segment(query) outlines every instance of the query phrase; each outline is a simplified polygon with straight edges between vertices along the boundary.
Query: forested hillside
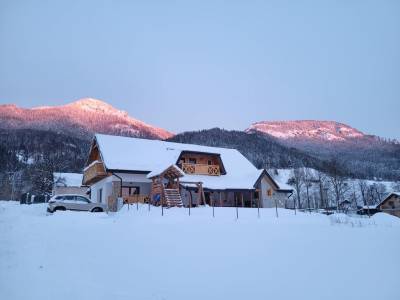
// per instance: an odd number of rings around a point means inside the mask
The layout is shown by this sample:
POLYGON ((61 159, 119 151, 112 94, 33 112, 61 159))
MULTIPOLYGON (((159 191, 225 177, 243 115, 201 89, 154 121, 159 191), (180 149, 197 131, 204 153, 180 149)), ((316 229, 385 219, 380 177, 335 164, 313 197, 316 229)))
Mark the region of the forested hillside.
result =
POLYGON ((254 164, 257 168, 286 168, 309 167, 317 169, 329 173, 333 163, 339 167, 342 175, 352 178, 373 179, 383 179, 396 181, 400 179, 400 145, 393 143, 386 143, 384 147, 359 147, 353 146, 355 148, 343 147, 339 144, 332 144, 330 153, 318 151, 314 148, 310 149, 302 149, 296 148, 284 143, 279 139, 266 134, 253 131, 247 133, 240 131, 229 131, 216 128, 213 129, 182 133, 175 136, 168 140, 185 143, 192 143, 213 146, 236 148, 254 164))
POLYGON ((81 172, 89 149, 90 141, 50 131, 44 131, 28 129, 8 130, 1 129, 0 132, 0 199, 17 198, 23 193, 28 192, 42 194, 51 191, 52 183, 52 174, 57 171, 66 172, 81 172))

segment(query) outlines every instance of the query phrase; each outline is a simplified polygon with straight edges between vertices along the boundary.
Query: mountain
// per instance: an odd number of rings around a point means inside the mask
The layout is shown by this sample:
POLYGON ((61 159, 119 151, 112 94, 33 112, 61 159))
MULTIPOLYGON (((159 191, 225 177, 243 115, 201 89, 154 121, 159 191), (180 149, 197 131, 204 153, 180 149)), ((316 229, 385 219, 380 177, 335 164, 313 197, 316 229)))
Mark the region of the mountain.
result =
POLYGON ((178 134, 168 139, 170 141, 184 143, 188 143, 211 146, 230 148, 234 148, 238 150, 258 168, 286 168, 299 167, 304 165, 315 168, 322 168, 322 161, 303 152, 280 144, 275 138, 262 135, 258 133, 246 133, 242 131, 230 131, 217 128, 207 130, 195 131, 178 134))
POLYGON ((400 176, 400 144, 395 140, 389 141, 373 135, 369 135, 362 132, 345 124, 331 121, 299 120, 301 121, 263 121, 252 124, 249 128, 245 130, 248 133, 259 133, 269 138, 273 137, 283 145, 295 148, 321 160, 328 160, 334 157, 340 159, 347 168, 347 173, 362 178, 384 178, 397 180, 400 176))
POLYGON ((21 108, 14 105, 0 105, 0 128, 5 129, 32 129, 53 131, 89 139, 94 132, 117 135, 161 139, 170 138, 173 134, 163 129, 152 126, 131 117, 124 111, 119 110, 108 104, 100 100, 89 98, 85 98, 69 104, 61 106, 50 106, 38 107, 30 109, 21 108))
POLYGON ((280 139, 287 140, 296 139, 301 140, 324 141, 333 141, 342 142, 358 138, 373 137, 366 135, 360 131, 344 124, 332 121, 299 120, 297 121, 263 121, 254 123, 246 130, 247 132, 254 131, 265 133, 280 139))

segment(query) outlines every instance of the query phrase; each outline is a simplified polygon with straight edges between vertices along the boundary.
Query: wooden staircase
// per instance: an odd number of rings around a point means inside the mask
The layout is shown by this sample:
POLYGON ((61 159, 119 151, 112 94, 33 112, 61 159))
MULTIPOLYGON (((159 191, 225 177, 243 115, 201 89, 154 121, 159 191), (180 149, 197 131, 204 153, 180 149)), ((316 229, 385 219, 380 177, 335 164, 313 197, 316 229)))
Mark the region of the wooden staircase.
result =
POLYGON ((182 207, 183 205, 180 193, 179 194, 179 189, 164 189, 164 193, 167 206, 170 207, 182 207))

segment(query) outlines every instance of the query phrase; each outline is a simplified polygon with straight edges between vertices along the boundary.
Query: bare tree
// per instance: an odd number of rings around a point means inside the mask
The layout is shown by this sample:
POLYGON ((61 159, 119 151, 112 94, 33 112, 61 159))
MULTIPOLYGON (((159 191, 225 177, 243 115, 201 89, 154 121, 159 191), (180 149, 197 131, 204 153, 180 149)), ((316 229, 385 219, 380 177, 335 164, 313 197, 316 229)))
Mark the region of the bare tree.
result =
POLYGON ((380 183, 373 183, 371 187, 373 190, 376 196, 377 202, 381 202, 386 193, 386 186, 384 184, 380 183))
POLYGON ((328 199, 325 199, 325 195, 324 191, 327 189, 327 185, 326 180, 327 182, 327 178, 326 174, 320 171, 317 171, 317 178, 319 190, 319 198, 320 202, 319 206, 327 208, 328 206, 328 199))
POLYGON ((356 209, 358 208, 358 199, 356 191, 356 188, 354 183, 353 181, 352 187, 351 200, 353 208, 356 209))
POLYGON ((392 190, 396 192, 400 192, 400 181, 396 181, 398 182, 394 182, 391 187, 392 187, 392 190))
POLYGON ((359 180, 358 181, 358 185, 360 192, 364 207, 365 206, 367 206, 367 196, 368 186, 367 181, 361 179, 359 180))
POLYGON ((307 201, 308 210, 311 211, 310 196, 310 192, 309 190, 312 186, 312 176, 311 172, 309 168, 305 168, 303 172, 304 176, 304 184, 306 189, 306 193, 307 201))
POLYGON ((302 208, 301 201, 301 194, 304 184, 304 169, 302 168, 296 168, 291 171, 291 176, 288 181, 288 184, 292 186, 294 186, 296 193, 297 206, 300 210, 302 208))
POLYGON ((329 175, 329 180, 332 185, 333 190, 335 198, 336 208, 337 211, 339 211, 339 206, 342 199, 347 189, 347 185, 346 178, 344 175, 342 163, 338 158, 339 157, 335 156, 329 161, 328 167, 329 175))

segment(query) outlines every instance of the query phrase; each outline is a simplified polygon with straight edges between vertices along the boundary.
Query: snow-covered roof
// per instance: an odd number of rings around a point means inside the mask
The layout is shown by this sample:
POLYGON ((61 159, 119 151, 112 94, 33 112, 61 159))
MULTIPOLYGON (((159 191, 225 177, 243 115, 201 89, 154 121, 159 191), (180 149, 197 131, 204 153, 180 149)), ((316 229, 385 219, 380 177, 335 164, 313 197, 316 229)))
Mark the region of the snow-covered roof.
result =
POLYGON ((216 176, 185 174, 181 181, 199 181, 203 182, 203 187, 211 189, 253 189, 255 183, 263 170, 259 170, 238 151, 233 149, 203 146, 199 145, 168 142, 157 140, 152 140, 97 134, 95 135, 105 167, 109 170, 158 172, 164 168, 177 163, 177 161, 182 151, 187 151, 219 154, 225 168, 226 175, 216 176))
POLYGON ((281 189, 287 190, 291 190, 294 188, 287 183, 291 176, 292 169, 278 169, 277 168, 276 173, 274 171, 270 172, 269 173, 277 184, 278 184, 281 189))
POLYGON ((395 196, 400 197, 400 193, 398 192, 389 192, 385 198, 378 204, 375 206, 378 207, 381 205, 394 195, 395 196))
POLYGON ((176 173, 181 175, 182 177, 186 175, 185 174, 179 167, 174 164, 172 165, 171 165, 159 168, 158 170, 154 170, 147 174, 147 178, 152 178, 158 176, 163 173, 167 170, 171 168, 175 169, 176 173))
POLYGON ((53 173, 54 182, 56 186, 75 186, 80 187, 82 184, 83 174, 77 173, 62 173, 56 172, 58 173, 53 173))

